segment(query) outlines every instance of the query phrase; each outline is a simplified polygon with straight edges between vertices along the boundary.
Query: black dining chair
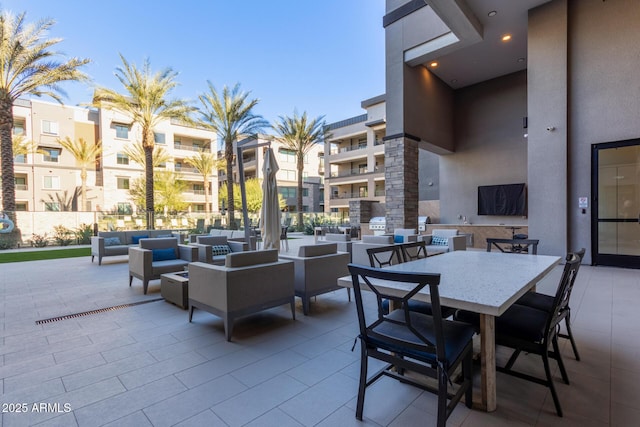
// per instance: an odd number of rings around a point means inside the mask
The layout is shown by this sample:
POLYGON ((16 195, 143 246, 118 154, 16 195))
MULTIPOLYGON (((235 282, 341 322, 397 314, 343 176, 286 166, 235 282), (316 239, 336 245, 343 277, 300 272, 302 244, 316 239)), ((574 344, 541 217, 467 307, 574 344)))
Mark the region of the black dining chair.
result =
MULTIPOLYGON (((496 371, 547 386, 550 390, 558 416, 563 417, 561 405, 554 385, 549 362, 550 357, 556 360, 564 382, 569 385, 569 379, 559 350, 558 339, 559 324, 565 319, 568 312, 569 293, 577 274, 581 260, 577 254, 570 253, 567 258, 558 288, 554 297, 552 307, 548 312, 523 305, 514 304, 502 315, 495 320, 495 339, 496 345, 508 347, 514 350, 504 367, 497 366, 496 371), (513 369, 513 366, 522 351, 541 356, 543 362, 546 378, 544 379, 513 369)), ((479 317, 477 313, 459 310, 454 317, 457 320, 473 324, 477 327, 479 323, 479 317)))
POLYGON ((427 255, 426 242, 424 241, 418 241, 412 242, 404 243, 400 245, 403 257, 405 262, 413 261, 419 259, 427 258, 428 254, 427 255))
MULTIPOLYGON (((544 294, 536 292, 529 292, 516 301, 516 304, 523 305, 547 312, 553 309, 554 296, 544 294)), ((567 302, 566 310, 566 314, 564 318, 565 322, 565 326, 567 333, 559 333, 558 336, 565 339, 569 339, 572 346, 573 352, 576 360, 580 361, 580 358, 576 343, 571 328, 571 321, 570 316, 571 312, 570 307, 567 302)), ((585 247, 575 253, 580 259, 581 262, 585 253, 585 247)), ((570 300, 574 282, 572 282, 567 293, 567 299, 570 300)))
POLYGON ((447 419, 463 396, 467 407, 472 407, 472 339, 475 329, 466 323, 443 319, 440 305, 439 290, 440 274, 408 273, 372 268, 350 264, 349 269, 352 277, 360 334, 361 361, 356 413, 356 418, 362 421, 366 389, 384 375, 438 395, 437 426, 444 427, 447 419), (408 301, 422 289, 428 286, 432 309, 431 316, 409 310, 408 301), (365 285, 375 294, 378 308, 376 316, 364 308, 361 285, 365 285), (389 282, 402 283, 406 292, 401 296, 382 291, 376 283, 382 280, 388 287, 389 282), (368 361, 370 357, 387 363, 382 369, 368 377, 368 361), (457 389, 448 389, 454 378, 454 371, 462 365, 462 379, 457 389), (393 300, 399 308, 388 314, 383 313, 382 304, 384 299, 393 300), (420 380, 417 376, 407 375, 408 371, 436 379, 438 385, 420 380))
MULTIPOLYGON (((384 246, 366 249, 369 257, 371 267, 376 268, 386 267, 398 264, 406 261, 403 251, 403 245, 395 244, 394 245, 384 246)), ((408 301, 409 306, 409 310, 429 315, 432 313, 431 303, 415 300, 408 301)), ((455 309, 448 307, 442 307, 442 315, 446 318, 455 314, 455 309)), ((389 313, 389 300, 383 300, 383 309, 385 313, 389 313)), ((416 242, 420 244, 425 242, 416 242)))

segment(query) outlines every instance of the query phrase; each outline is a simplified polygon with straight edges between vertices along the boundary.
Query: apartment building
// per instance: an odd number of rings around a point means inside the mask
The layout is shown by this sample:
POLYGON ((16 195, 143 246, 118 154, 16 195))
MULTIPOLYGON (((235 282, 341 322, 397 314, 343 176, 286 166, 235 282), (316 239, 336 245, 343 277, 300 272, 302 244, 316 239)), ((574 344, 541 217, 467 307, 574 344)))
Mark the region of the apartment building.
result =
MULTIPOLYGON (((245 180, 255 178, 262 180, 263 176, 262 167, 264 163, 264 156, 269 144, 276 155, 279 170, 276 176, 279 191, 286 203, 286 212, 297 212, 297 197, 298 173, 295 152, 277 141, 270 135, 261 134, 254 138, 246 138, 239 142, 241 146, 251 147, 256 145, 260 146, 253 148, 244 148, 242 152, 243 169, 245 180)), ((303 212, 321 212, 325 211, 323 186, 324 164, 324 145, 318 144, 313 146, 305 157, 303 175, 303 212)), ((227 178, 225 170, 219 170, 218 178, 219 191, 225 191, 227 178)), ((234 182, 239 182, 239 170, 237 162, 234 158, 233 170, 234 176, 234 182)), ((224 158, 224 150, 218 150, 218 158, 224 158)), ((234 153, 237 153, 237 144, 234 142, 234 153)))
POLYGON ((348 216, 349 212, 349 202, 363 199, 385 203, 385 149, 383 139, 386 134, 386 105, 384 95, 362 101, 361 105, 368 113, 328 125, 331 135, 325 144, 325 158, 326 180, 324 192, 325 200, 325 212, 335 212, 348 216))
MULTIPOLYGON (((144 166, 129 159, 125 152, 125 148, 142 140, 139 126, 132 123, 131 119, 123 114, 102 108, 92 108, 68 106, 36 100, 19 99, 14 104, 14 135, 22 135, 25 141, 33 142, 28 154, 15 156, 16 200, 18 210, 43 211, 56 211, 65 209, 64 205, 69 204, 73 210, 111 212, 129 215, 137 210, 128 193, 132 181, 143 176, 144 166), (102 142, 102 157, 96 160, 95 168, 88 169, 86 207, 78 206, 79 200, 75 195, 81 185, 80 170, 73 155, 63 148, 57 141, 66 137, 75 140, 82 138, 91 143, 102 142)), ((216 136, 213 132, 188 126, 172 121, 163 121, 155 130, 155 142, 168 153, 170 160, 161 166, 167 170, 178 172, 181 180, 186 182, 188 188, 183 194, 191 212, 205 211, 203 177, 186 160, 200 150, 209 150, 217 144, 216 136)), ((211 201, 214 212, 217 208, 217 184, 215 174, 211 179, 211 201)))

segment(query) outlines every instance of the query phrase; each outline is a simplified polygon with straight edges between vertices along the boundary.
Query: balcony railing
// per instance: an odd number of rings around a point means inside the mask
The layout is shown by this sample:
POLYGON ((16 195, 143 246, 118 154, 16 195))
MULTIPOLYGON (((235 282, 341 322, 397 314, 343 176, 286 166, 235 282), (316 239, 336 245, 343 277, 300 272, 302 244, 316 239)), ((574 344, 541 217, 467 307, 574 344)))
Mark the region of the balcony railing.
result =
POLYGON ((16 184, 15 186, 15 190, 18 191, 24 191, 28 190, 28 186, 25 184, 16 184))
POLYGON ((200 146, 196 146, 189 144, 183 144, 179 142, 174 142, 174 148, 177 149, 190 151, 199 152, 197 151, 201 151, 204 149, 200 146))
POLYGON ((192 167, 185 166, 177 164, 176 164, 174 169, 178 172, 189 173, 199 173, 198 170, 192 167))
POLYGON ((385 190, 375 190, 375 196, 378 197, 382 197, 386 195, 385 190))
POLYGON ((378 166, 373 168, 373 170, 365 169, 359 169, 361 168, 356 169, 344 170, 330 173, 330 177, 332 178, 352 176, 361 175, 372 173, 382 172, 384 169, 378 166))
POLYGON ((330 154, 334 155, 336 154, 348 152, 353 151, 362 150, 367 148, 367 144, 361 144, 361 145, 345 147, 341 147, 335 148, 331 150, 330 154))
POLYGON ((331 200, 345 199, 360 198, 364 198, 368 197, 368 193, 350 192, 352 193, 347 192, 343 192, 341 193, 335 194, 335 193, 331 195, 331 200))

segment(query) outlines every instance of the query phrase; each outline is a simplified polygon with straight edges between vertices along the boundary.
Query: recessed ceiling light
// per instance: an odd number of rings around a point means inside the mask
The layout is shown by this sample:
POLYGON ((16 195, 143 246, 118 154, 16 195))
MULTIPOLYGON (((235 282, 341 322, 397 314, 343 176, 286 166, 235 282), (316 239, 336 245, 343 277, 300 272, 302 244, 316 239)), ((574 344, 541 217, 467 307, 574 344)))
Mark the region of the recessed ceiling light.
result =
POLYGON ((438 66, 440 64, 436 61, 434 61, 430 63, 430 67, 434 68, 438 66))
POLYGON ((503 42, 507 42, 511 40, 512 36, 510 34, 507 34, 503 35, 501 39, 503 42))
POLYGON ((488 12, 488 15, 489 17, 493 17, 497 15, 497 11, 493 10, 493 11, 488 12))
POLYGON ((525 62, 525 58, 521 57, 517 59, 517 63, 518 62, 520 63, 525 62))
POLYGON ((453 84, 454 84, 458 82, 458 80, 457 79, 453 79, 449 81, 453 84))

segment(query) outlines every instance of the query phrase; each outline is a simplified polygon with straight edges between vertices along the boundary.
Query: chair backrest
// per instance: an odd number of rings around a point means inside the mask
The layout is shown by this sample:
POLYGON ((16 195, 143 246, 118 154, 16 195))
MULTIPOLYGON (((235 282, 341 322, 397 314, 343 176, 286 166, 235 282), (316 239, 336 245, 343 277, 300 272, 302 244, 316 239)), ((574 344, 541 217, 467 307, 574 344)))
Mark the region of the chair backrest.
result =
POLYGON ((458 230, 456 229, 433 229, 431 233, 433 236, 444 237, 446 238, 451 237, 458 235, 458 230))
POLYGON ((387 246, 367 248, 367 253, 369 258, 370 266, 374 268, 379 268, 402 263, 404 260, 403 256, 401 252, 400 245, 391 245, 387 246))
POLYGON ((283 226, 282 225, 281 230, 280 240, 286 240, 287 238, 288 226, 283 226))
POLYGON ((413 261, 419 259, 425 258, 428 256, 425 241, 419 241, 415 242, 411 242, 400 245, 404 261, 405 262, 413 261))
POLYGON ((506 253, 515 253, 536 255, 539 242, 539 239, 513 239, 491 238, 487 238, 487 252, 491 252, 493 248, 497 249, 501 252, 506 253))
POLYGON ((387 348, 409 348, 422 351, 426 351, 436 355, 438 360, 445 360, 445 352, 442 316, 438 286, 440 282, 440 275, 429 273, 410 273, 379 269, 349 264, 349 270, 352 278, 361 338, 366 341, 375 341, 378 347, 381 342, 387 344, 387 348), (409 309, 408 301, 427 285, 431 300, 434 334, 435 338, 429 339, 418 332, 412 323, 412 316, 409 309), (364 309, 361 286, 365 285, 376 295, 378 311, 375 320, 371 321, 364 309), (391 318, 384 314, 382 303, 386 299, 393 301, 404 311, 404 316, 391 318), (404 283, 403 289, 408 289, 404 295, 400 296, 396 293, 392 294, 378 287, 379 281, 385 281, 385 286, 389 287, 389 282, 404 283), (372 330, 385 323, 392 324, 393 329, 402 328, 404 332, 395 336, 377 333, 372 330))
POLYGON ((567 316, 569 308, 569 297, 577 275, 582 259, 578 254, 581 252, 584 256, 584 252, 580 251, 577 253, 569 253, 566 258, 564 269, 554 298, 554 302, 547 321, 546 332, 546 339, 549 340, 554 333, 558 324, 567 316))
POLYGON ((583 258, 585 254, 586 250, 585 248, 582 248, 578 251, 573 253, 569 253, 566 258, 565 261, 569 261, 571 260, 573 254, 579 258, 580 262, 579 262, 574 275, 573 279, 570 283, 568 288, 566 297, 567 301, 567 308, 570 299, 573 286, 575 282, 575 275, 576 277, 583 258))

